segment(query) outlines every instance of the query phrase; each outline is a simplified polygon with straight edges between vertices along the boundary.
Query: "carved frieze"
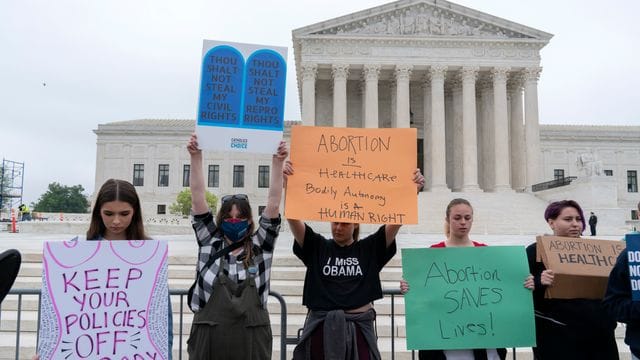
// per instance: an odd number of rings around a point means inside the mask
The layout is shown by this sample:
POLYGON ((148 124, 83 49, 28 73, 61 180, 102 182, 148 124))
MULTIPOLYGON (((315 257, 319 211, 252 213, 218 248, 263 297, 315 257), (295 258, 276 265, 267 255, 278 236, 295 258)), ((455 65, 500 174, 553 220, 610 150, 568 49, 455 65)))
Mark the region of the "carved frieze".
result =
POLYGON ((419 4, 407 8, 395 10, 364 19, 333 27, 320 31, 314 34, 331 34, 392 36, 407 35, 488 38, 530 38, 532 37, 484 21, 434 6, 425 4, 419 4))

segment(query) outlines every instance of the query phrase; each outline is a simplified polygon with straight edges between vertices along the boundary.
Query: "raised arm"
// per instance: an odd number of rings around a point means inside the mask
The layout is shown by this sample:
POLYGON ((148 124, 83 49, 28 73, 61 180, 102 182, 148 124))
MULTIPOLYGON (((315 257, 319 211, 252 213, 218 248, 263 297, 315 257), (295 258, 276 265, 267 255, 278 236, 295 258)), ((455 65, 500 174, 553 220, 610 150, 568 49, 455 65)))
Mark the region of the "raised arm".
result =
POLYGON ((277 153, 273 155, 272 160, 271 176, 267 204, 263 212, 264 217, 271 219, 278 217, 280 211, 279 209, 282 197, 283 189, 283 171, 284 163, 288 155, 288 149, 285 141, 281 141, 278 148, 277 153))
POLYGON ((191 136, 187 145, 187 149, 190 155, 190 173, 189 184, 191 192, 192 204, 192 211, 193 215, 198 215, 206 213, 209 209, 208 205, 206 201, 203 168, 203 157, 202 152, 198 147, 197 135, 194 132, 191 136))
MULTIPOLYGON (((304 243, 304 237, 306 228, 304 222, 300 220, 287 218, 290 230, 294 238, 298 245, 302 247, 304 243)), ((286 161, 284 165, 283 171, 284 179, 284 183, 285 189, 287 185, 287 181, 288 177, 293 175, 293 166, 290 161, 286 161)))
MULTIPOLYGON (((400 224, 386 224, 385 227, 386 246, 388 247, 392 245, 395 240, 395 238, 400 229, 402 225, 400 224)), ((413 176, 413 181, 416 186, 417 193, 420 192, 424 185, 425 179, 421 172, 419 168, 415 168, 413 176)))

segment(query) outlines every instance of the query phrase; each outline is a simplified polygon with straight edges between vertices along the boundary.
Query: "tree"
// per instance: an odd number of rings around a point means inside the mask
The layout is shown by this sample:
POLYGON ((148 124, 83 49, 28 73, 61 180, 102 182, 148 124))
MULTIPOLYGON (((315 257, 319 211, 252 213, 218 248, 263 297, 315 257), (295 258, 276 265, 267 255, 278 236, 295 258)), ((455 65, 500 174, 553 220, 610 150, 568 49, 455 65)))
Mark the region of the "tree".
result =
POLYGON ((78 213, 87 213, 90 206, 90 204, 86 196, 82 193, 86 190, 81 185, 69 186, 62 185, 56 182, 48 184, 48 189, 45 193, 41 195, 37 202, 33 204, 33 211, 42 212, 55 212, 78 213))
MULTIPOLYGON (((170 205, 169 210, 171 214, 177 215, 181 215, 185 216, 189 215, 192 206, 191 195, 191 191, 187 188, 182 191, 177 195, 176 202, 170 205)), ((208 191, 205 192, 206 201, 211 209, 216 209, 218 200, 217 197, 208 191)))
POLYGON ((0 213, 1 213, 6 209, 8 210, 11 205, 11 199, 10 192, 11 180, 7 174, 5 174, 4 167, 0 167, 0 204, 1 202, 0 213))

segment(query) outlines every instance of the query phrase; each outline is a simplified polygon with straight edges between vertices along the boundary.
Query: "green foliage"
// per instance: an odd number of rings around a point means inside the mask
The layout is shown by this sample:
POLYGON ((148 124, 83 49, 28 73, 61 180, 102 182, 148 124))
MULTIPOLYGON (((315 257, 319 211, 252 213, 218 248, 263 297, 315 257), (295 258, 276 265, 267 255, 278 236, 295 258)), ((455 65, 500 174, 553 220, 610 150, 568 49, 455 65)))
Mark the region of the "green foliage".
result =
POLYGON ((11 180, 7 173, 6 175, 0 165, 0 183, 1 181, 0 187, 1 195, 3 199, 2 204, 2 208, 0 208, 0 213, 6 209, 8 210, 11 205, 11 198, 7 195, 10 195, 9 187, 11 186, 11 180))
MULTIPOLYGON (((189 216, 192 204, 191 197, 191 192, 189 188, 186 188, 177 195, 176 202, 170 205, 169 210, 170 214, 178 215, 189 216)), ((206 201, 211 209, 215 210, 217 206, 217 197, 208 191, 205 192, 206 201)))
POLYGON ((42 212, 54 212, 77 213, 85 213, 89 212, 90 203, 87 198, 83 193, 85 190, 81 185, 69 186, 62 185, 56 182, 48 184, 48 189, 33 205, 33 211, 42 212))

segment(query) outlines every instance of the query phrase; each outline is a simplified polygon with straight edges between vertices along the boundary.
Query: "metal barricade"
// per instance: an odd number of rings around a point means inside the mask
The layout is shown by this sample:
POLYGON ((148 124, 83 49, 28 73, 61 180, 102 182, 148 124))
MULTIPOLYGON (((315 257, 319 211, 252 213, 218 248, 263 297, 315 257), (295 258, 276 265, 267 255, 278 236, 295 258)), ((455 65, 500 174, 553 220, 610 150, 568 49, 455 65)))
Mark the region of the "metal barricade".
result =
MULTIPOLYGON (((286 360, 287 345, 295 345, 299 342, 300 332, 299 330, 295 336, 287 336, 287 305, 282 295, 274 291, 270 291, 269 295, 275 297, 278 301, 280 305, 280 314, 281 318, 280 329, 280 360, 286 360)), ((39 332, 40 316, 40 309, 39 305, 41 297, 41 291, 38 289, 14 289, 9 292, 9 295, 16 295, 18 299, 16 313, 17 311, 16 324, 16 342, 15 359, 18 360, 20 356, 21 332, 21 321, 23 296, 38 296, 37 334, 39 332)), ((184 316, 185 310, 189 312, 185 305, 185 298, 187 295, 187 290, 175 290, 170 290, 170 296, 180 296, 180 301, 179 322, 178 345, 178 360, 182 360, 183 344, 183 335, 184 316)), ((391 297, 390 307, 391 325, 391 359, 394 360, 396 355, 395 346, 396 331, 395 330, 395 296, 402 296, 400 289, 383 289, 383 295, 391 297)), ((412 359, 416 359, 416 351, 411 351, 412 355, 412 359)), ((516 360, 516 351, 513 347, 513 359, 516 360)), ((2 322, 2 308, 0 308, 0 325, 2 322)), ((38 341, 38 334, 36 337, 36 344, 38 341)))

